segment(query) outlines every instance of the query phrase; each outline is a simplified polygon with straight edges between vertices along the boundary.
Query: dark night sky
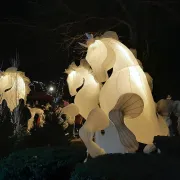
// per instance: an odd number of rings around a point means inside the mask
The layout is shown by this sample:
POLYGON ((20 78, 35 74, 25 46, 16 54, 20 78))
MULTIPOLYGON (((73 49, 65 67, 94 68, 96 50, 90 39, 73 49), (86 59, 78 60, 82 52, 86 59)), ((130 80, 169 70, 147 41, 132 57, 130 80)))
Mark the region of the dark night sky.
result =
POLYGON ((64 70, 72 60, 81 58, 76 50, 72 52, 77 45, 78 39, 70 46, 68 54, 66 40, 74 36, 88 32, 103 32, 107 30, 115 30, 121 38, 121 39, 128 47, 132 46, 138 48, 138 58, 142 61, 145 71, 149 72, 152 76, 154 80, 154 95, 156 100, 164 97, 170 93, 174 99, 180 99, 180 88, 179 84, 180 74, 179 57, 180 25, 180 6, 179 1, 166 1, 160 0, 156 1, 124 0, 122 5, 122 0, 93 0, 89 1, 79 0, 5 0, 0 3, 0 63, 4 61, 3 70, 10 66, 9 60, 15 56, 16 48, 18 49, 20 60, 20 68, 33 80, 37 80, 46 81, 59 78, 64 70), (120 19, 127 22, 131 25, 133 32, 133 39, 130 38, 127 27, 121 24, 117 25, 120 19), (149 51, 147 52, 146 43, 148 43, 149 51), (69 26, 64 24, 74 22, 69 26))

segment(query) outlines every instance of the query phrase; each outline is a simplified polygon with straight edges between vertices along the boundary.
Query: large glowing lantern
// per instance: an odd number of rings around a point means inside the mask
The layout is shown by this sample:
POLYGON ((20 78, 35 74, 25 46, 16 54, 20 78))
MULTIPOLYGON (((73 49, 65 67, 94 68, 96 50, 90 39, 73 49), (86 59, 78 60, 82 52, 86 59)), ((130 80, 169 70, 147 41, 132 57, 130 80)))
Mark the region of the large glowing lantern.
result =
POLYGON ((23 72, 19 71, 16 70, 18 69, 14 67, 10 67, 12 68, 9 68, 4 72, 1 73, 0 80, 0 100, 1 102, 4 98, 7 102, 8 106, 12 112, 17 105, 18 105, 19 101, 21 98, 25 100, 26 101, 27 94, 31 91, 30 90, 29 85, 30 81, 25 75, 23 72))
POLYGON ((115 127, 111 121, 109 121, 108 117, 99 107, 99 97, 101 85, 95 80, 91 69, 89 65, 85 60, 81 60, 80 66, 76 66, 73 62, 66 71, 68 75, 67 82, 69 87, 69 91, 72 96, 76 95, 75 96, 75 104, 71 104, 67 106, 62 109, 62 113, 67 114, 73 118, 79 112, 87 120, 84 125, 80 132, 81 137, 85 143, 88 148, 88 152, 94 157, 101 154, 108 153, 125 153, 126 151, 125 147, 122 144, 119 138, 118 133, 115 127), (95 142, 92 141, 93 134, 95 134, 95 142), (101 130, 104 129, 105 133, 102 135, 101 130), (76 90, 79 89, 79 91, 76 90))
POLYGON ((168 135, 168 128, 165 122, 157 117, 155 105, 147 79, 142 69, 139 65, 136 59, 131 51, 125 46, 120 42, 113 38, 108 37, 104 38, 103 36, 99 39, 95 39, 88 44, 88 49, 86 59, 92 68, 95 78, 99 83, 104 82, 105 83, 101 90, 100 95, 100 106, 104 112, 108 115, 112 111, 119 109, 122 113, 125 119, 125 124, 135 135, 138 141, 143 143, 152 144, 154 136, 159 135, 168 135), (108 78, 107 71, 113 67, 113 72, 110 78, 108 78))
POLYGON ((79 109, 79 114, 80 114, 86 119, 87 119, 89 112, 93 109, 97 107, 98 107, 99 101, 99 95, 101 86, 100 85, 94 78, 92 71, 89 65, 85 60, 81 60, 79 66, 76 66, 75 62, 74 64, 73 62, 65 72, 68 74, 67 81, 69 89, 71 96, 75 96, 74 102, 75 104, 79 109))

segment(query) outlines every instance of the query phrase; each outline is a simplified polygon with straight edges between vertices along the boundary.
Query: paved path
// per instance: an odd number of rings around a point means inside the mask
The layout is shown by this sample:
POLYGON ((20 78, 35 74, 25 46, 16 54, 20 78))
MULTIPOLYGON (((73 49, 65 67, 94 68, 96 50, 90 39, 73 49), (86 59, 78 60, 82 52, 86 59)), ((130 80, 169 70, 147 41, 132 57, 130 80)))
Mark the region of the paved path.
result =
POLYGON ((76 138, 72 140, 70 141, 72 142, 82 142, 80 138, 76 138))

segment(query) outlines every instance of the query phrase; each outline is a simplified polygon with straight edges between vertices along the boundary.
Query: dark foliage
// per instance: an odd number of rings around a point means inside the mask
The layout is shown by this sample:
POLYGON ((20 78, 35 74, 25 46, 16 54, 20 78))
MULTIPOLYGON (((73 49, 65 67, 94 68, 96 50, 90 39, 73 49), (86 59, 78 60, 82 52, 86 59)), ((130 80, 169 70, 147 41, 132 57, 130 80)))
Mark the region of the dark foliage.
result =
POLYGON ((13 138, 4 138, 6 137, 2 138, 4 136, 1 136, 0 143, 1 147, 0 148, 0 159, 3 157, 7 156, 13 151, 16 139, 17 138, 11 137, 13 138))
POLYGON ((179 180, 179 169, 180 163, 179 158, 177 158, 170 156, 157 155, 157 154, 148 155, 139 153, 134 154, 128 154, 124 155, 120 154, 105 155, 94 159, 90 159, 87 163, 77 165, 77 166, 71 177, 72 180, 106 180, 104 179, 111 180, 130 180, 135 179, 142 180, 146 179, 147 180, 161 180, 159 179, 167 180, 171 179, 175 180, 179 180))
MULTIPOLYGON (((11 151, 13 147, 14 143, 14 138, 12 138, 13 132, 13 125, 10 120, 11 120, 11 118, 9 114, 6 114, 5 118, 0 117, 0 146, 1 144, 0 153, 0 159, 3 155, 4 156, 8 155, 11 151)), ((10 114, 10 111, 9 112, 10 114)))
POLYGON ((0 166, 0 180, 27 180, 25 179, 32 180, 42 180, 59 179, 64 180, 69 179, 72 171, 73 171, 76 164, 83 161, 85 159, 86 153, 85 149, 78 146, 70 146, 65 148, 59 147, 53 148, 49 147, 45 147, 29 149, 12 153, 9 157, 1 161, 0 166))
POLYGON ((17 144, 16 149, 32 148, 36 147, 47 146, 61 146, 59 145, 67 146, 69 142, 66 136, 65 135, 62 125, 60 125, 55 122, 54 123, 52 122, 53 123, 48 123, 43 126, 45 127, 40 128, 32 129, 30 133, 30 135, 24 136, 23 140, 22 140, 17 144))
POLYGON ((71 139, 70 139, 66 136, 62 126, 55 122, 51 122, 44 125, 44 127, 40 128, 32 129, 29 135, 28 133, 27 135, 26 130, 23 129, 18 135, 10 137, 6 136, 3 134, 1 134, 5 131, 1 131, 0 142, 1 146, 0 151, 0 158, 7 156, 12 152, 18 150, 22 150, 28 148, 40 147, 49 146, 68 146, 68 143, 69 145, 71 139))
POLYGON ((175 157, 179 156, 180 158, 180 136, 166 137, 168 136, 158 136, 154 137, 154 142, 153 142, 158 149, 160 149, 161 153, 166 155, 169 156, 177 156, 175 157))

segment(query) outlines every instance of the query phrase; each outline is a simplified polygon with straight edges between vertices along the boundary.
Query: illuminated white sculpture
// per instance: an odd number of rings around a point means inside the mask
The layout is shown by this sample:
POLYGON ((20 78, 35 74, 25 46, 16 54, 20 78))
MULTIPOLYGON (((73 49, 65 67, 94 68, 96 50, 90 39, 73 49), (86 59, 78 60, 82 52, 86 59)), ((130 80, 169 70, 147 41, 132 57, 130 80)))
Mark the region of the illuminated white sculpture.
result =
POLYGON ((87 119, 89 112, 93 109, 97 107, 98 107, 99 101, 99 97, 100 89, 101 87, 99 83, 97 83, 93 76, 91 68, 85 60, 81 60, 80 62, 80 66, 76 66, 75 63, 72 63, 66 71, 65 71, 68 75, 67 81, 69 89, 71 96, 75 96, 74 102, 76 106, 77 106, 79 110, 79 114, 80 114, 86 119, 87 119), (77 93, 77 89, 82 86, 82 87, 77 93))
MULTIPOLYGON (((136 59, 130 50, 120 42, 110 37, 103 38, 103 36, 99 39, 91 39, 88 43, 87 41, 88 49, 86 59, 92 68, 95 79, 100 83, 102 82, 106 82, 101 90, 100 97, 100 107, 109 117, 109 113, 115 110, 119 110, 123 119, 125 116, 125 123, 128 128, 134 133, 138 141, 147 144, 152 144, 154 136, 159 135, 168 135, 168 128, 166 124, 162 119, 158 119, 156 112, 155 104, 148 84, 147 79, 142 69, 139 65, 136 59), (108 79, 107 71, 111 69, 113 67, 113 72, 110 78, 108 79)), ((112 121, 114 120, 110 118, 112 121)))
POLYGON ((30 82, 29 78, 27 78, 23 72, 19 71, 16 70, 18 69, 14 67, 10 67, 12 68, 9 68, 4 72, 1 73, 0 80, 0 103, 4 98, 7 102, 7 104, 11 111, 18 105, 19 101, 21 98, 25 100, 26 101, 27 94, 30 92, 29 84, 30 82))
MULTIPOLYGON (((97 147, 97 151, 90 147, 91 156, 96 156, 100 150, 100 153, 123 153, 127 152, 127 151, 120 141, 118 133, 116 128, 112 122, 108 120, 107 114, 105 117, 103 111, 99 108, 99 96, 101 85, 97 83, 93 76, 92 71, 89 65, 85 60, 81 60, 80 66, 77 67, 73 62, 66 71, 68 75, 67 81, 68 83, 70 93, 72 96, 75 95, 75 104, 71 104, 62 109, 62 113, 67 114, 72 117, 73 117, 79 113, 87 120, 84 127, 89 128, 89 133, 88 137, 92 137, 95 132, 95 142, 98 144, 94 147, 97 147), (99 131, 98 126, 105 128, 105 134, 103 134, 99 131), (93 122, 91 128, 86 125, 92 120, 93 122), (81 88, 77 93, 76 89, 79 89, 80 86, 81 88), (84 83, 82 82, 84 77, 84 83), (91 117, 93 113, 93 118, 91 117), (108 126, 109 122, 111 124, 108 126)), ((85 140, 86 144, 90 143, 91 145, 95 145, 91 138, 90 142, 85 140)))

